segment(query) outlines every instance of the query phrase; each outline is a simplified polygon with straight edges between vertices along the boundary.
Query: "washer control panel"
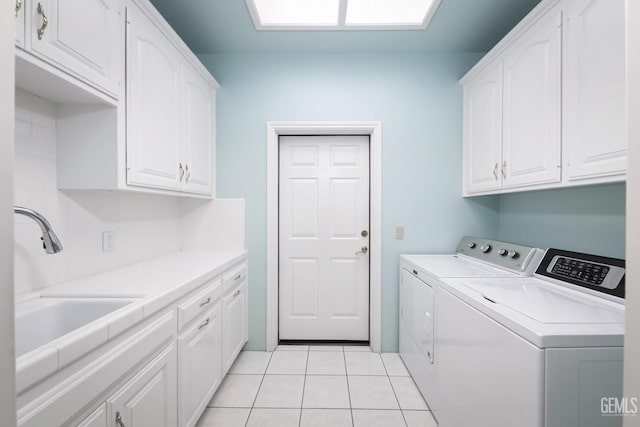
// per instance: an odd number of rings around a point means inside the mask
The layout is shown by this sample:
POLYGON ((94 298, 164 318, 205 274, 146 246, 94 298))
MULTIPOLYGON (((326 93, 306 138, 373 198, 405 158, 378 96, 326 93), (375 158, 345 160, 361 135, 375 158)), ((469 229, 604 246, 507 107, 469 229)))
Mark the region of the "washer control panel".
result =
POLYGON ((457 249, 457 253, 477 259, 504 268, 511 270, 517 273, 523 273, 532 274, 541 258, 543 253, 541 249, 511 243, 492 240, 470 236, 465 236, 458 245, 457 249))
POLYGON ((548 249, 536 273, 567 283, 595 291, 615 296, 624 299, 625 260, 553 249, 548 249))

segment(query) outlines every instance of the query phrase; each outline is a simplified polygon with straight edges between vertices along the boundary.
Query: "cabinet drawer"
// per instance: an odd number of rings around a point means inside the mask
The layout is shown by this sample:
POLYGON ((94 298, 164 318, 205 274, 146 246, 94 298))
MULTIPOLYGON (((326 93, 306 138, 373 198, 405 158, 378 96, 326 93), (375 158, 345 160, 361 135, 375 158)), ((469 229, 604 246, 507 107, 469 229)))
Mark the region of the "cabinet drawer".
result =
POLYGON ((230 291, 237 285, 245 280, 247 276, 247 263, 243 263, 238 266, 234 268, 228 273, 224 275, 223 280, 223 294, 227 295, 226 294, 230 291))
POLYGON ((217 279, 205 286, 203 290, 197 292, 195 295, 178 306, 178 327, 180 331, 189 324, 194 319, 198 316, 211 308, 221 297, 221 279, 217 279))

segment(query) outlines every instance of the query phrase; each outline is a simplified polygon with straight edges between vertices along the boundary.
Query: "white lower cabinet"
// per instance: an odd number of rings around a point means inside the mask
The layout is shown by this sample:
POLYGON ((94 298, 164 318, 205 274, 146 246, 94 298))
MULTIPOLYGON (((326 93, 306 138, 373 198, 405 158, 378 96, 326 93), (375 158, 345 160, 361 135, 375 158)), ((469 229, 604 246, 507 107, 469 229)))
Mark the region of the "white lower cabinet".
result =
POLYGON ((247 289, 246 281, 244 279, 239 285, 231 289, 223 298, 223 323, 224 327, 223 338, 223 373, 226 374, 244 345, 247 341, 248 306, 247 289))
POLYGON ((106 403, 104 403, 99 407, 79 424, 78 423, 78 427, 107 427, 108 423, 107 416, 107 407, 106 403))
POLYGON ((174 300, 158 313, 115 338, 116 342, 106 344, 43 381, 32 385, 27 392, 30 396, 18 395, 18 427, 40 427, 45 425, 87 427, 194 427, 248 338, 247 262, 241 261, 215 276, 206 280, 198 287, 174 300))
POLYGON ((222 317, 220 301, 212 309, 197 321, 178 338, 179 376, 179 414, 181 427, 191 427, 195 425, 211 397, 222 381, 222 317))
POLYGON ((112 425, 119 427, 174 427, 177 423, 177 355, 175 343, 171 343, 155 358, 135 376, 111 397, 107 401, 107 409, 112 425))

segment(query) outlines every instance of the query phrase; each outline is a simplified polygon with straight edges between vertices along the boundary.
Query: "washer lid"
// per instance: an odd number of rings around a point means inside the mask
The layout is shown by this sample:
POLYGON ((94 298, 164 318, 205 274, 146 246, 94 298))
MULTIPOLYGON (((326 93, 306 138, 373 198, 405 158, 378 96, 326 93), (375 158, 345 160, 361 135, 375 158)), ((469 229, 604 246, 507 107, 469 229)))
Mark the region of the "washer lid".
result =
POLYGON ((591 347, 622 347, 624 342, 624 305, 531 277, 513 278, 452 278, 441 280, 439 284, 441 290, 449 292, 539 348, 563 347, 568 348, 591 347))
POLYGON ((511 281, 503 281, 496 283, 464 283, 465 286, 481 294, 486 299, 496 304, 503 305, 528 317, 540 323, 553 324, 593 324, 624 323, 624 309, 620 306, 592 297, 560 288, 534 279, 511 281))
POLYGON ((515 273, 483 263, 467 257, 455 255, 402 255, 403 259, 409 262, 424 273, 434 278, 474 278, 497 277, 518 277, 515 273))

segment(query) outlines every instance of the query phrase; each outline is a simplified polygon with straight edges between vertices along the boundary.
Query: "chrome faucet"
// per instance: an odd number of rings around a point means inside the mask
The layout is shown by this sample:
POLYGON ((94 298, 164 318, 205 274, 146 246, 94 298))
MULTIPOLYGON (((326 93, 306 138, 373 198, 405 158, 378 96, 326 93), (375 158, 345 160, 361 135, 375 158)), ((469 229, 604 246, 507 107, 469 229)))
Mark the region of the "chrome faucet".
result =
POLYGON ((22 207, 14 206, 14 213, 27 216, 36 222, 42 231, 42 235, 41 239, 45 250, 47 254, 53 254, 61 252, 63 250, 63 246, 56 235, 53 231, 48 221, 39 213, 30 209, 22 207))

